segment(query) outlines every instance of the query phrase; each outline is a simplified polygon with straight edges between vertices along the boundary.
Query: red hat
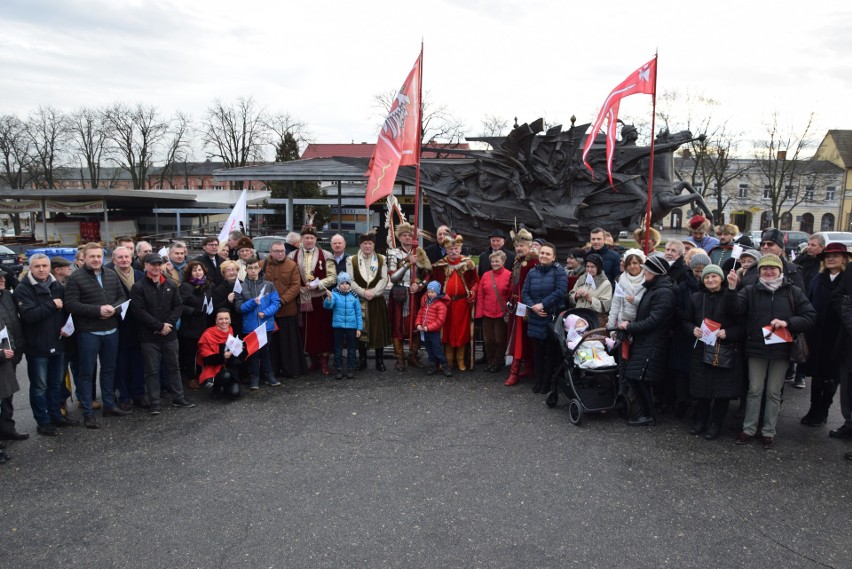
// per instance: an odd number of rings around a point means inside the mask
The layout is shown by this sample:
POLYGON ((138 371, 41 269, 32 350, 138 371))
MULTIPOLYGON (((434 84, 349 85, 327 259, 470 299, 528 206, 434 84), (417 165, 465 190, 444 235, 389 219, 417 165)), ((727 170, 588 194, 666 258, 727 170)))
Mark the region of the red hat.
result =
POLYGON ((817 259, 823 260, 826 255, 834 253, 837 254, 844 254, 848 257, 852 257, 852 253, 848 251, 846 246, 841 243, 837 242, 833 242, 826 245, 826 246, 821 253, 817 255, 817 259))
POLYGON ((701 226, 707 221, 706 218, 700 215, 696 215, 689 220, 688 224, 691 229, 695 230, 701 226))

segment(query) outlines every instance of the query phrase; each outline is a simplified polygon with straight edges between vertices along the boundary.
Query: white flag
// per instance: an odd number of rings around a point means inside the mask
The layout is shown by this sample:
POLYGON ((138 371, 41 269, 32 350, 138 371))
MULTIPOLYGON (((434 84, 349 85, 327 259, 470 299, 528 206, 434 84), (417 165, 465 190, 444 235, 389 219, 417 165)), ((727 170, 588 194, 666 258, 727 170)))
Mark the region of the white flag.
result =
POLYGON ((7 327, 4 327, 0 332, 0 342, 1 344, 4 339, 7 340, 11 345, 11 342, 8 333, 7 327))
POLYGON ((238 356, 242 353, 243 349, 243 343, 240 339, 233 336, 229 334, 229 335, 225 343, 226 348, 230 351, 233 356, 238 356))
POLYGON ((67 336, 72 336, 75 331, 75 326, 71 315, 70 314, 60 333, 64 333, 66 337, 67 336))
POLYGON ((116 307, 116 309, 120 310, 121 314, 121 319, 124 320, 126 316, 127 311, 129 307, 130 299, 128 299, 128 300, 121 304, 116 307))
POLYGON ((234 283, 233 292, 236 294, 241 294, 242 292, 242 287, 240 282, 238 278, 234 283))
POLYGON ((596 284, 594 278, 591 274, 587 273, 586 272, 585 284, 591 288, 593 290, 597 289, 596 288, 596 284))
POLYGON ((246 202, 247 195, 245 190, 243 190, 232 211, 225 223, 218 237, 220 243, 225 243, 228 238, 228 234, 232 231, 242 231, 248 227, 247 219, 246 202))
POLYGON ((736 260, 740 259, 741 256, 744 250, 742 246, 738 244, 737 244, 733 246, 732 251, 731 257, 736 260))
POLYGON ((206 313, 208 315, 212 314, 214 309, 212 301, 212 299, 208 300, 208 299, 205 295, 204 299, 204 303, 202 307, 202 308, 206 313))
POLYGON ((624 297, 626 296, 623 289, 618 282, 615 286, 614 297, 624 297))

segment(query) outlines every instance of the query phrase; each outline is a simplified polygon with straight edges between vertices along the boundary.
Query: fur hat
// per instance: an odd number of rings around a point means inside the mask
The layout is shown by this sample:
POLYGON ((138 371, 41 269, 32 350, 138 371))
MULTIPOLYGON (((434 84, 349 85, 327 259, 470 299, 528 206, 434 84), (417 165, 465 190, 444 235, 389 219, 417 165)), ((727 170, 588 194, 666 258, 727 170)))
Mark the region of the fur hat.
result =
POLYGON ((646 258, 644 252, 639 249, 632 248, 625 251, 622 258, 626 261, 629 256, 636 256, 639 260, 641 264, 645 262, 646 258))
POLYGON ((376 239, 375 233, 369 232, 358 235, 358 243, 359 245, 367 241, 375 243, 376 239))
POLYGON ((524 242, 528 244, 531 244, 533 240, 533 236, 526 228, 522 228, 517 232, 510 231, 510 235, 514 243, 524 242))
POLYGON ((395 229, 395 233, 398 237, 404 233, 409 233, 413 235, 414 229, 412 225, 406 222, 396 224, 395 229))
POLYGON ((777 255, 771 254, 764 254, 758 262, 758 268, 765 267, 775 267, 783 272, 783 264, 781 260, 777 255))
POLYGON ((245 248, 254 249, 254 245, 252 240, 248 237, 244 236, 239 239, 237 243, 236 248, 238 250, 245 248))
POLYGON ((455 235, 445 236, 440 245, 445 249, 453 245, 462 245, 464 239, 462 235, 458 234, 453 234, 455 235))
MULTIPOLYGON (((645 232, 644 228, 639 228, 635 229, 633 233, 634 239, 638 244, 643 245, 645 240, 645 232)), ((648 232, 649 236, 649 241, 655 244, 659 244, 661 241, 661 235, 658 230, 652 227, 648 232)))
POLYGON ((317 231, 315 226, 311 225, 304 225, 301 230, 301 234, 302 236, 307 235, 312 235, 316 237, 317 235, 317 231))

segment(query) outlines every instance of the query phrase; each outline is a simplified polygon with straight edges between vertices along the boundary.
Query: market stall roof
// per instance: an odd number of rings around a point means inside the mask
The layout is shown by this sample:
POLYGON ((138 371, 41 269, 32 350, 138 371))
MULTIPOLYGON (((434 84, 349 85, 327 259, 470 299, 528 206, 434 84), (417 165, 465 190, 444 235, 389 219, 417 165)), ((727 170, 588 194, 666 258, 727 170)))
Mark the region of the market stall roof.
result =
POLYGON ((261 180, 268 181, 276 180, 293 181, 366 181, 365 175, 366 167, 360 167, 349 164, 335 158, 315 158, 317 159, 298 160, 268 164, 216 170, 213 173, 215 181, 261 180))
POLYGON ((36 200, 45 199, 64 201, 106 201, 108 207, 137 207, 145 205, 152 207, 155 202, 159 204, 168 203, 182 203, 191 204, 196 202, 196 193, 191 191, 145 190, 103 189, 22 189, 0 188, 0 199, 36 200))

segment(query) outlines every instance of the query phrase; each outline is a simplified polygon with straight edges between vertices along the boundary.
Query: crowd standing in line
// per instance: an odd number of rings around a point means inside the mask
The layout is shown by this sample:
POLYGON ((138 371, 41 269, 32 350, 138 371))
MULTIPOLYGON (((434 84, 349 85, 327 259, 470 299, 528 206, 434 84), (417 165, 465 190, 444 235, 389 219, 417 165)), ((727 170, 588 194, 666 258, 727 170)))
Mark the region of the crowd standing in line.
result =
MULTIPOLYGON (((556 246, 522 229, 510 233, 511 249, 502 231, 494 230, 477 266, 467 253, 463 237, 445 225, 437 228, 438 241, 425 249, 414 240, 414 228, 405 222, 396 226, 394 246, 379 254, 374 233, 360 235, 357 254, 349 255, 342 235, 333 235, 328 252, 318 246, 316 229, 308 226, 271 245, 268 259, 258 259, 251 238, 233 231, 225 244, 212 237, 202 241, 202 255, 187 260, 187 246, 178 240, 158 254, 148 242, 120 238, 107 265, 100 244, 83 245, 74 262, 35 254, 21 279, 0 270, 0 440, 24 440, 29 436, 16 430, 11 396, 19 389, 14 370, 26 355, 30 405, 40 435, 57 436, 62 428, 78 426, 67 408, 66 376, 72 377, 85 428, 101 428, 94 410, 106 417, 124 417, 139 409, 157 416, 165 393, 175 408, 194 407, 185 392, 207 388, 216 399, 235 400, 245 384, 250 392, 313 372, 343 380, 367 368, 369 351, 373 352, 376 371, 385 373, 384 348, 393 346, 394 369, 420 368, 449 377, 474 367, 474 324, 480 321, 487 372, 508 372, 507 388, 530 378, 535 394, 553 390, 553 376, 564 355, 552 331, 555 321, 571 310, 584 310, 615 338, 621 388, 633 403, 629 426, 655 426, 660 413, 672 409, 678 418, 690 417, 690 434, 714 441, 724 433, 731 403, 740 400, 734 443, 742 446, 757 439, 765 449, 774 448, 785 383, 804 389, 810 377, 810 406, 800 423, 811 428, 826 425, 838 389, 843 424, 829 431, 831 438, 852 439, 852 276, 844 269, 851 255, 841 243, 827 243, 816 233, 795 261, 788 260, 782 231, 764 229, 757 247, 731 223, 713 229, 708 219, 696 216, 689 220, 690 237, 663 243, 657 230, 635 230, 638 248, 620 248, 603 228, 592 229, 587 246, 570 249, 562 265, 556 246), (267 341, 249 356, 236 344, 261 328, 267 341), (798 358, 802 334, 807 341, 808 358, 798 358), (99 377, 102 402, 96 401, 95 377, 99 377), (425 347, 429 363, 421 363, 420 348, 425 347)), ((0 463, 9 456, 0 447, 0 463)))

